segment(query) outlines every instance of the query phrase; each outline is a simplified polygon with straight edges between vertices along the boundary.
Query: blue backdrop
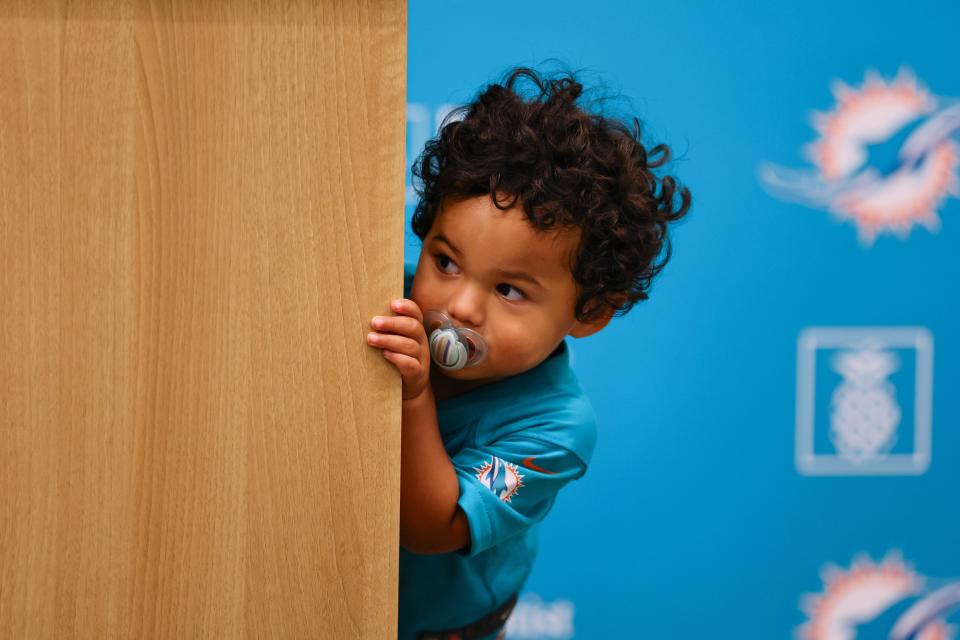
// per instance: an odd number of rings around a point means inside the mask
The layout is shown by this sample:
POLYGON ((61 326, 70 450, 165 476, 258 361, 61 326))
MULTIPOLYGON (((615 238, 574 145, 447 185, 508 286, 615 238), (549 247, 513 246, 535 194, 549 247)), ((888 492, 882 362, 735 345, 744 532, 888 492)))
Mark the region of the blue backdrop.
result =
MULTIPOLYGON (((541 554, 508 630, 508 638, 884 638, 911 606, 932 609, 920 639, 951 638, 960 616, 927 596, 960 581, 960 402, 957 398, 960 329, 956 129, 949 110, 960 90, 955 41, 960 8, 956 2, 864 3, 830 0, 801 3, 439 2, 411 0, 409 9, 408 168, 444 113, 516 64, 536 66, 553 57, 630 98, 651 143, 666 142, 678 158, 668 169, 692 189, 695 206, 673 235, 675 253, 645 302, 592 338, 569 341, 580 381, 593 402, 600 422, 598 448, 587 476, 565 488, 541 530, 541 554)), ((420 248, 408 225, 415 197, 408 188, 406 258, 415 261, 420 248)))

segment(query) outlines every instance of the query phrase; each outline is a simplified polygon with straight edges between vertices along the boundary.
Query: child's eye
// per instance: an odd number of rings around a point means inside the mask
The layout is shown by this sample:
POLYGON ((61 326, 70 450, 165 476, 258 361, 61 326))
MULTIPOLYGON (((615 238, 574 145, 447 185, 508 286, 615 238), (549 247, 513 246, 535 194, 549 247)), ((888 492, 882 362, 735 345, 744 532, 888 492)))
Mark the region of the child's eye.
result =
MULTIPOLYGON (((504 283, 497 285, 497 290, 507 299, 513 301, 518 301, 526 298, 525 292, 511 285, 504 283), (510 297, 510 289, 517 294, 515 297, 510 297)), ((439 253, 435 257, 436 263, 441 272, 449 274, 456 274, 456 263, 445 254, 439 253), (450 271, 448 269, 451 265, 454 270, 450 271)))
POLYGON ((505 288, 507 290, 511 289, 519 294, 519 297, 513 298, 509 298, 506 293, 502 294, 509 300, 521 300, 526 297, 524 293, 519 289, 505 283, 498 284, 498 290, 501 290, 501 288, 505 288))
POLYGON ((447 256, 443 254, 437 254, 436 259, 437 264, 441 271, 445 273, 454 273, 446 270, 445 262, 450 264, 456 266, 454 262, 447 256))

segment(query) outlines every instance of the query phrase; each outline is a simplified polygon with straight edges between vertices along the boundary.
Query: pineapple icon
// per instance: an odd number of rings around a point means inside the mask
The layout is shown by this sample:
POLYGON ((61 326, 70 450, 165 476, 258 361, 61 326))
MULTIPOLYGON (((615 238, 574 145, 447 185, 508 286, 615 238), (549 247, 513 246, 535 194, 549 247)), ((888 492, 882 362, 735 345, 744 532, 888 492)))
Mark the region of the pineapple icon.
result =
POLYGON ((895 353, 867 346, 861 349, 841 352, 832 357, 831 367, 844 378, 833 391, 830 408, 830 437, 840 457, 852 463, 859 464, 876 460, 885 456, 898 439, 896 431, 901 421, 901 411, 896 399, 896 388, 887 378, 900 367, 899 360, 895 353))

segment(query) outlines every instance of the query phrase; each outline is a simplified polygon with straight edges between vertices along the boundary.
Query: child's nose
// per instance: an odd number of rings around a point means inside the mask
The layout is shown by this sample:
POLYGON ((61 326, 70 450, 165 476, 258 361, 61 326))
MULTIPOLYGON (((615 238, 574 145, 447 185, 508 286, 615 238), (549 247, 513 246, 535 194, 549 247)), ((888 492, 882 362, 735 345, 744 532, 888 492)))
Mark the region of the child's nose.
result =
POLYGON ((480 327, 483 321, 483 312, 484 296, 480 288, 470 283, 464 283, 456 289, 448 302, 447 314, 458 324, 470 328, 480 327))

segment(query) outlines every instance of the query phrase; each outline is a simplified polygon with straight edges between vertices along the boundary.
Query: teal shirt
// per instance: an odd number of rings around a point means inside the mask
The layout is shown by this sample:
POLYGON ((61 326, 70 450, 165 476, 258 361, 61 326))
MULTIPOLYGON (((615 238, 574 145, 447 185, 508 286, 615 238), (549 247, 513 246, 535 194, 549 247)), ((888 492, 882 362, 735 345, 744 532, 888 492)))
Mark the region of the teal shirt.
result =
MULTIPOLYGON (((468 519, 471 541, 469 548, 445 554, 419 555, 400 548, 399 613, 398 640, 414 640, 416 632, 460 627, 483 617, 520 591, 530 573, 537 551, 537 525, 550 511, 561 487, 585 474, 596 442, 596 417, 571 368, 565 341, 545 361, 524 373, 480 387, 436 404, 441 437, 457 474, 460 491, 458 503, 468 519)), ((404 296, 408 298, 416 264, 405 264, 404 296)))

